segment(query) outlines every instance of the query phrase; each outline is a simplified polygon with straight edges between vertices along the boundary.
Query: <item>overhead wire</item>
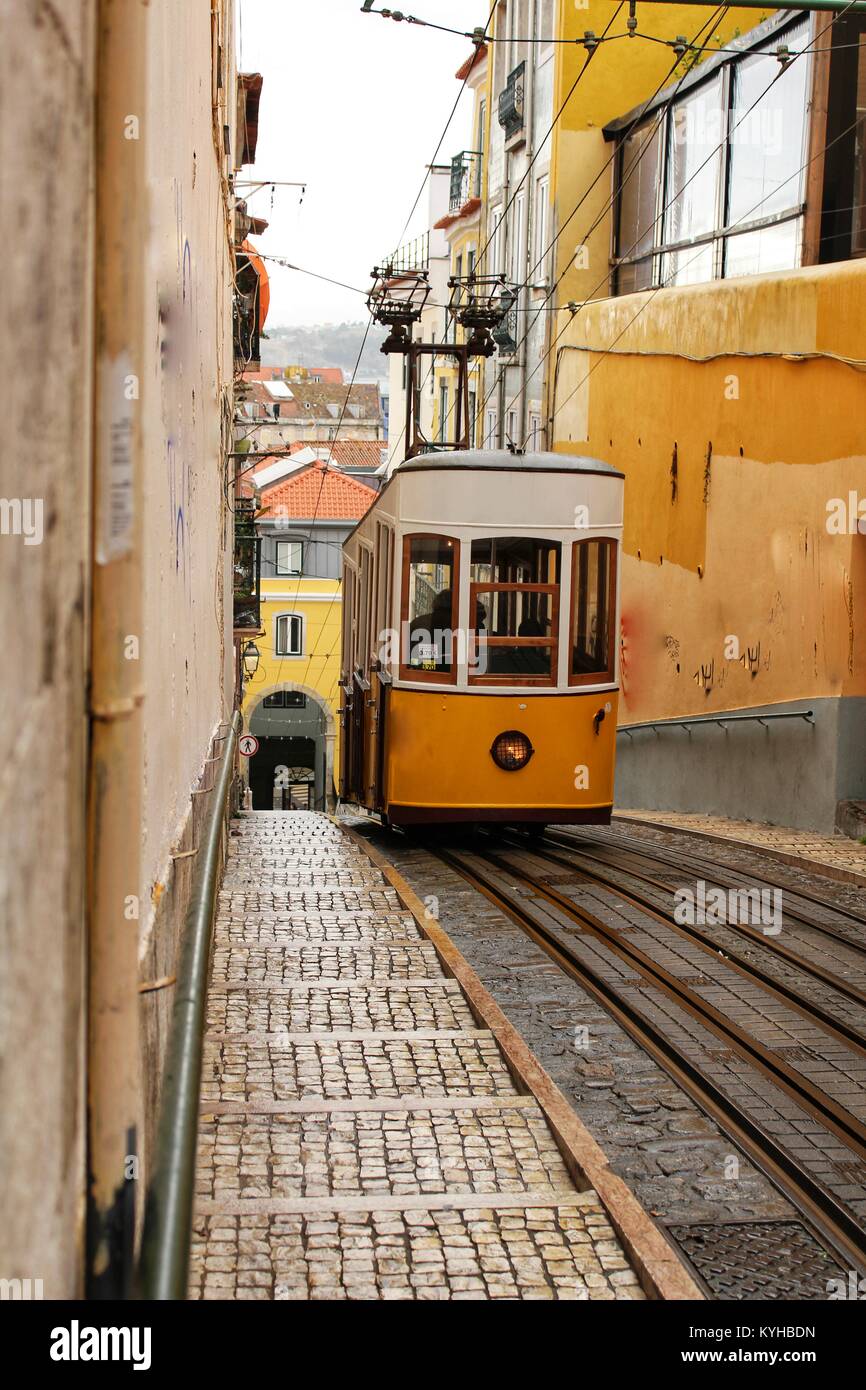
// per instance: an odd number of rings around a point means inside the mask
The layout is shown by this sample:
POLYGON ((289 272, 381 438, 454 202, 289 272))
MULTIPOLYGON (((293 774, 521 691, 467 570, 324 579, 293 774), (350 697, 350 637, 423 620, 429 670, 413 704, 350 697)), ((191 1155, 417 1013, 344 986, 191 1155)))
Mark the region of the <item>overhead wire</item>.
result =
MULTIPOLYGON (((620 259, 624 259, 630 255, 641 242, 647 233, 663 217, 670 207, 700 173, 705 166, 721 152, 729 141, 734 132, 746 119, 772 88, 799 58, 814 51, 814 46, 827 30, 848 12, 850 4, 836 15, 821 29, 815 34, 814 39, 795 52, 784 66, 780 65, 779 70, 763 90, 729 130, 727 130, 725 135, 677 191, 677 192, 668 199, 658 214, 654 214, 651 222, 648 226, 641 228, 631 245, 620 259)), ((526 379, 528 381, 544 364, 549 358, 552 352, 559 342, 570 324, 570 320, 565 320, 562 326, 541 360, 526 379)), ((594 297, 598 290, 602 288, 609 280, 609 275, 607 272, 590 292, 572 311, 572 320, 575 313, 586 306, 594 297)), ((760 199, 753 209, 737 222, 742 221, 752 216, 752 213, 776 190, 771 190, 760 199)), ((658 285, 654 287, 649 298, 642 307, 641 312, 660 289, 668 287, 664 281, 658 285)), ((789 182, 790 178, 797 177, 818 155, 818 151, 814 156, 784 182, 789 182)), ((663 113, 668 109, 675 93, 672 93, 671 97, 662 109, 663 113)), ((509 402, 508 409, 519 399, 520 392, 509 402)), ((578 388, 566 399, 571 399, 578 388)), ((564 276, 560 276, 557 286, 561 281, 564 276)), ((792 21, 796 24, 796 16, 792 21)), ((594 370, 597 363, 590 370, 594 370)), ((734 222, 733 227, 739 224, 734 222)), ((605 215, 608 210, 605 208, 605 215)), ((692 260, 697 259, 693 256, 692 260)), ((844 134, 850 133, 846 131, 844 134)))

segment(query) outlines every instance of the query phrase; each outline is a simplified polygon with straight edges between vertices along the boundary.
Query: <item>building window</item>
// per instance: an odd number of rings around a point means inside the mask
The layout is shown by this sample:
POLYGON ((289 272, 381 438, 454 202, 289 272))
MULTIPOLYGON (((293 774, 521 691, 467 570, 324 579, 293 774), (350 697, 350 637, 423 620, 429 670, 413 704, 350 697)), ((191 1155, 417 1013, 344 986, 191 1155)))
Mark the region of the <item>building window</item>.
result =
POLYGON ((845 15, 834 20, 831 31, 833 45, 827 66, 819 72, 816 84, 823 79, 827 93, 826 114, 824 118, 822 200, 820 209, 816 208, 813 259, 822 263, 866 255, 866 16, 845 15))
POLYGON ((262 705, 264 709, 305 709, 307 704, 307 698, 305 694, 295 691, 279 691, 264 698, 262 705))
POLYGON ((303 556, 303 543, 299 541, 286 541, 276 541, 276 564, 275 568, 278 575, 298 575, 302 574, 303 556))
POLYGON ((443 444, 446 440, 446 428, 448 413, 448 383, 443 381, 439 387, 439 407, 438 430, 438 441, 443 444))
POLYGON ((303 656, 304 619, 298 614, 281 614, 275 618, 275 654, 279 656, 303 656))
MULTIPOLYGON (((794 268, 801 263, 808 156, 809 59, 796 56, 782 72, 765 30, 752 44, 763 52, 745 52, 718 64, 677 100, 664 101, 644 119, 619 133, 617 181, 619 188, 616 235, 616 292, 621 294, 647 288, 703 282, 718 278, 794 268)), ((783 42, 792 54, 802 54, 809 46, 810 21, 799 20, 770 30, 773 49, 783 42)))
POLYGON ((548 272, 548 238, 549 216, 549 177, 545 176, 536 182, 533 253, 533 264, 530 270, 529 279, 531 284, 546 284, 548 272))
POLYGON ((468 435, 471 447, 475 448, 476 442, 477 394, 475 390, 469 390, 469 426, 468 435))
POLYGON ((486 428, 484 442, 485 447, 492 449, 497 448, 497 425, 498 423, 496 411, 488 411, 486 419, 486 428))
POLYGON ((534 413, 529 416, 529 447, 532 452, 538 451, 540 447, 540 427, 541 423, 539 414, 534 413))

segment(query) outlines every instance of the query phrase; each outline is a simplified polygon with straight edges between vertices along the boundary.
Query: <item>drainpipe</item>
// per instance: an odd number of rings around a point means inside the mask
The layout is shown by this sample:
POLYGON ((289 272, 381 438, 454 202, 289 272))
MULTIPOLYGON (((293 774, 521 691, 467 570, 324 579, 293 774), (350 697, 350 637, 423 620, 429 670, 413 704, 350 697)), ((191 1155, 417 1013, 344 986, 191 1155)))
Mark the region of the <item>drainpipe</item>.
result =
POLYGON ((87 925, 88 941, 88 1106, 87 1290, 90 1298, 120 1298, 130 1292, 136 1219, 135 1197, 141 1172, 138 955, 142 781, 142 661, 150 656, 143 649, 141 526, 142 494, 142 399, 147 356, 143 273, 147 232, 145 188, 147 0, 99 0, 96 106, 96 259, 93 495, 94 509, 88 805, 87 925))
MULTIPOLYGON (((533 6, 530 37, 532 41, 527 48, 526 59, 528 80, 526 84, 525 105, 525 126, 526 130, 525 155, 528 164, 532 162, 534 147, 534 89, 536 77, 535 54, 536 23, 538 7, 533 6)), ((531 171, 526 181, 526 195, 524 202, 522 235, 525 258, 521 276, 526 281, 533 259, 530 238, 530 228, 533 223, 531 214, 534 204, 535 180, 531 171)), ((523 343, 518 369, 520 374, 519 425, 517 443, 522 446, 527 434, 527 371, 529 341, 527 336, 527 341, 523 343)), ((526 312, 521 316, 525 325, 518 324, 522 334, 528 333, 529 313, 529 291, 524 289, 521 306, 526 312)))

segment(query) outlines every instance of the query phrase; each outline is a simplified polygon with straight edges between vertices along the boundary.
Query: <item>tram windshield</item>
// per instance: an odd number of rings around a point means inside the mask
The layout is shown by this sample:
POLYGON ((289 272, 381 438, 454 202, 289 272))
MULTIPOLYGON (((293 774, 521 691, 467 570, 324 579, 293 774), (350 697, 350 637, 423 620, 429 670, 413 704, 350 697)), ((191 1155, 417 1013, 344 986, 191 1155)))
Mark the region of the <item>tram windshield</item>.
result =
POLYGON ((613 679, 613 653, 612 634, 615 608, 614 599, 614 566, 616 542, 611 539, 601 538, 582 541, 574 546, 573 560, 571 635, 571 684, 597 682, 601 679, 613 679))
POLYGON ((496 537, 473 540, 471 549, 470 576, 471 657, 470 680, 482 682, 555 683, 556 669, 561 548, 558 542, 530 537, 496 537))
POLYGON ((441 676, 454 675, 454 647, 453 632, 456 625, 456 588, 458 543, 450 538, 431 535, 407 536, 404 571, 403 612, 404 646, 403 667, 413 674, 426 672, 441 676))

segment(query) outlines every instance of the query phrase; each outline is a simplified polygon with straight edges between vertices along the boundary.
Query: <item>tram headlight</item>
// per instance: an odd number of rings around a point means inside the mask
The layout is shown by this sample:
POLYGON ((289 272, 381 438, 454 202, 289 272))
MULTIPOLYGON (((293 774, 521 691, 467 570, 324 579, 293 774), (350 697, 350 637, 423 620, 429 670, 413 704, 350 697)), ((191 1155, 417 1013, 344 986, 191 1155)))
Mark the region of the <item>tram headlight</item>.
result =
POLYGON ((529 738, 518 730, 508 730, 498 735, 494 741, 490 750, 491 755, 497 766, 506 771, 518 770, 526 766, 534 751, 529 738))

